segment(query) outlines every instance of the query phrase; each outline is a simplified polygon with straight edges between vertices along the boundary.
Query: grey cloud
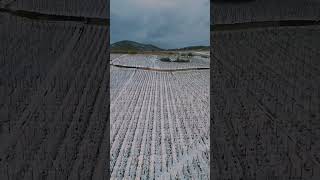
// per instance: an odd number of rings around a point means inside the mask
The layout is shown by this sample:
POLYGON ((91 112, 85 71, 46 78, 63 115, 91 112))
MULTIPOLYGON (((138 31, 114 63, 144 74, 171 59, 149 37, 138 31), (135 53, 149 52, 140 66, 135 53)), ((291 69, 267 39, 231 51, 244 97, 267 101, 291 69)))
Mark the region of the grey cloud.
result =
POLYGON ((161 2, 154 0, 111 0, 111 43, 123 40, 131 40, 146 43, 151 43, 159 46, 163 48, 173 48, 194 45, 209 45, 210 14, 209 0, 164 0, 161 2))

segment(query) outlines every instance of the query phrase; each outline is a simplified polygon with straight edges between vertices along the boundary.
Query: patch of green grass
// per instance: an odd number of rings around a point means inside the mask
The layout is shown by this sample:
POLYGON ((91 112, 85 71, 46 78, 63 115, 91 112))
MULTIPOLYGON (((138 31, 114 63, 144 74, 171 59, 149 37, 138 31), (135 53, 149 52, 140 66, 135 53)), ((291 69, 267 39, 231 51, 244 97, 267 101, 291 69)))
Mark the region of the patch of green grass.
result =
POLYGON ((171 62, 171 59, 167 57, 163 57, 159 59, 160 61, 165 62, 171 62))
POLYGON ((194 55, 190 52, 189 51, 188 56, 192 57, 194 55))
POLYGON ((139 52, 132 50, 128 50, 128 52, 126 53, 131 54, 137 54, 139 52))

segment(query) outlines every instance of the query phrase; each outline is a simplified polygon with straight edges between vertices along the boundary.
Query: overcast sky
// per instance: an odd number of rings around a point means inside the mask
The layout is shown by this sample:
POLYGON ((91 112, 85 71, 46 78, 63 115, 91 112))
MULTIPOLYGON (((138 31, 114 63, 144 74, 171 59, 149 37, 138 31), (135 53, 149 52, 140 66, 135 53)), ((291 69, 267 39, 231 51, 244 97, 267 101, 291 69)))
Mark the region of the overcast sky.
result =
POLYGON ((173 48, 197 45, 209 45, 210 31, 210 5, 209 0, 111 0, 111 43, 123 40, 130 40, 145 43, 151 43, 162 48, 173 48))

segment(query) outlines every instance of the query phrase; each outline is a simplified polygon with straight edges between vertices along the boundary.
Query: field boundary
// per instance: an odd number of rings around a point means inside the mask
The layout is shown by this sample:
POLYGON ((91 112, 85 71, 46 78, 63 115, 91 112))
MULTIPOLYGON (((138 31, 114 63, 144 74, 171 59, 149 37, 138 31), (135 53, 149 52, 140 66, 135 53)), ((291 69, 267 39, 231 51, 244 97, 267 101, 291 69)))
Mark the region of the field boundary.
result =
POLYGON ((176 69, 161 69, 157 68, 143 67, 130 66, 122 65, 111 64, 109 65, 121 68, 132 69, 146 70, 150 71, 167 72, 172 72, 185 71, 202 70, 208 70, 211 68, 202 67, 204 68, 192 68, 176 69))
POLYGON ((279 27, 288 27, 307 26, 311 26, 320 25, 320 20, 282 20, 278 21, 266 21, 246 22, 242 23, 222 24, 216 24, 210 25, 210 30, 211 32, 226 31, 234 31, 241 30, 258 29, 262 28, 279 27))
POLYGON ((0 8, 0 12, 10 14, 10 15, 15 16, 21 17, 33 20, 52 21, 66 21, 81 22, 85 24, 89 24, 103 26, 109 26, 110 24, 110 18, 93 17, 75 16, 60 15, 52 14, 48 14, 30 11, 22 10, 16 10, 5 8, 0 8))

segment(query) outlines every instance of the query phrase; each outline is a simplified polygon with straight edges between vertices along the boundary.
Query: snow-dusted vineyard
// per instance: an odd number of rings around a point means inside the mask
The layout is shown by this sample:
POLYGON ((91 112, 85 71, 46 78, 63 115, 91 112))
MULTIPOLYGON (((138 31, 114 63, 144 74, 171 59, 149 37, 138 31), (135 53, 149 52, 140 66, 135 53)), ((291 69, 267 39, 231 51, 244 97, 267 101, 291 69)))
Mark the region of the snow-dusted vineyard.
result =
POLYGON ((110 61, 112 61, 122 56, 125 56, 125 54, 110 54, 110 61))
POLYGON ((266 21, 289 20, 319 20, 320 16, 319 5, 320 7, 320 0, 254 0, 249 2, 237 3, 215 3, 214 0, 211 6, 211 24, 225 24, 238 23, 260 21, 266 21))
MULTIPOLYGON (((109 158, 108 153, 109 140, 108 131, 109 96, 108 92, 109 80, 109 57, 108 53, 109 29, 108 25, 91 25, 78 21, 69 21, 58 16, 59 21, 47 20, 45 16, 39 21, 17 16, 0 11, 0 143, 0 180, 23 179, 89 179, 93 177, 97 179, 107 179, 109 158)), ((1 1, 1 7, 22 10, 30 10, 43 13, 60 14, 61 7, 57 5, 58 1, 36 1, 31 2, 16 0, 18 1, 1 1), (27 4, 32 5, 33 9, 26 8, 27 4), (47 11, 43 7, 50 7, 52 11, 47 11), (19 4, 24 6, 15 6, 19 4)), ((68 10, 77 10, 77 1, 63 1, 69 5, 62 7, 67 7, 62 11, 70 13, 62 15, 86 15, 83 9, 79 9, 80 14, 68 10)), ((97 12, 93 9, 107 7, 108 1, 98 4, 88 3, 80 6, 87 8, 88 12, 97 12)))
POLYGON ((109 5, 107 0, 51 0, 12 0, 4 0, 0 2, 0 7, 8 7, 11 9, 19 10, 23 10, 41 13, 48 14, 56 15, 73 16, 92 17, 107 18, 109 17, 109 5))
POLYGON ((211 65, 211 119, 211 161, 212 165, 210 172, 218 179, 318 179, 320 175, 320 138, 320 98, 320 65, 319 61, 320 53, 320 26, 315 26, 302 27, 272 28, 256 30, 239 31, 211 32, 212 46, 211 65))
POLYGON ((163 62, 159 60, 160 56, 156 55, 143 55, 137 54, 139 55, 119 55, 120 58, 116 58, 114 54, 110 56, 115 57, 114 59, 113 59, 111 64, 116 65, 134 67, 143 67, 157 69, 163 69, 163 70, 167 69, 171 70, 180 69, 204 68, 209 68, 210 66, 209 58, 204 58, 199 56, 195 56, 191 58, 191 61, 186 63, 177 62, 173 62, 167 63, 169 62, 163 62))
MULTIPOLYGON (((112 179, 140 179, 151 179, 155 178, 160 179, 180 178, 185 179, 209 179, 209 70, 195 70, 179 72, 162 72, 150 70, 131 69, 111 67, 111 112, 110 116, 111 124, 110 128, 111 130, 111 159, 110 164, 112 179)), ((153 56, 145 55, 136 55, 132 56, 126 55, 117 60, 119 62, 128 62, 127 58, 132 61, 136 61, 141 65, 149 60, 153 63, 153 56)), ((163 64, 160 68, 167 67, 163 64)))

